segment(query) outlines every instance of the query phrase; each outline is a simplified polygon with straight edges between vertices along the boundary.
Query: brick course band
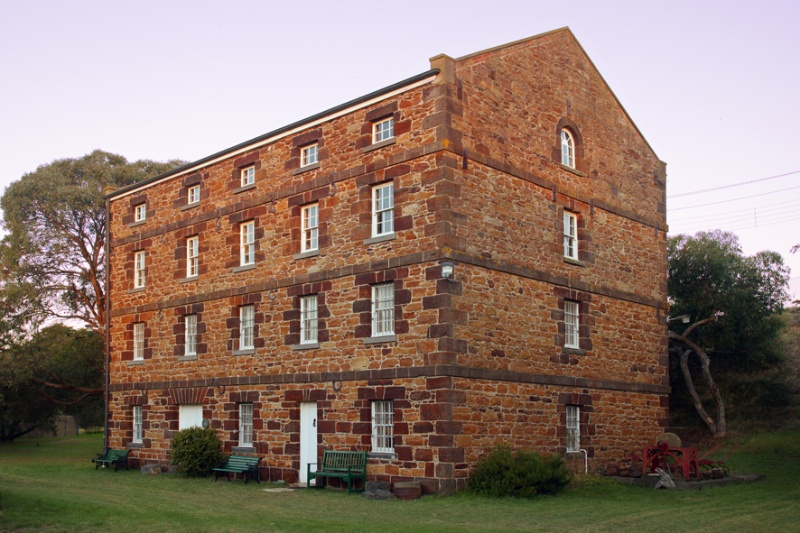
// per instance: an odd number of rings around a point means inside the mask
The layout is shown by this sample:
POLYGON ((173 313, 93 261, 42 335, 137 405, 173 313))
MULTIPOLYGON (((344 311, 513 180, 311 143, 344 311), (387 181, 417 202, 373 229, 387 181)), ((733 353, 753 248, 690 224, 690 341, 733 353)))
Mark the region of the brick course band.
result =
POLYGON ((669 386, 611 380, 602 380, 577 377, 539 374, 516 371, 487 369, 454 365, 429 366, 337 372, 280 374, 272 375, 225 377, 207 379, 135 383, 111 384, 110 392, 118 392, 131 390, 190 389, 201 387, 240 386, 297 383, 324 383, 330 381, 346 382, 376 380, 389 380, 422 377, 454 377, 559 386, 622 391, 662 395, 670 392, 669 386))

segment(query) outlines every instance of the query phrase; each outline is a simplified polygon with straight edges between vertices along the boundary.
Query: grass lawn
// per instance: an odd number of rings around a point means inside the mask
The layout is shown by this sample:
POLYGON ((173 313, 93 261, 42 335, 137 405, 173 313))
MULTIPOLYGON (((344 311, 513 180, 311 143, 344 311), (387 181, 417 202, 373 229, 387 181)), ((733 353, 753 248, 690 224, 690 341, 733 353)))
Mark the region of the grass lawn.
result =
POLYGON ((190 479, 172 475, 146 476, 134 471, 95 470, 90 460, 102 447, 102 437, 95 435, 77 437, 27 440, 0 445, 0 531, 372 531, 381 532, 404 531, 621 531, 650 532, 719 531, 800 532, 800 431, 761 434, 743 442, 728 463, 736 473, 766 473, 766 479, 756 483, 686 492, 649 489, 619 485, 600 478, 582 478, 564 495, 529 501, 485 499, 466 494, 449 497, 424 497, 415 501, 373 501, 341 491, 312 491, 266 492, 267 483, 212 482, 212 478, 190 479))

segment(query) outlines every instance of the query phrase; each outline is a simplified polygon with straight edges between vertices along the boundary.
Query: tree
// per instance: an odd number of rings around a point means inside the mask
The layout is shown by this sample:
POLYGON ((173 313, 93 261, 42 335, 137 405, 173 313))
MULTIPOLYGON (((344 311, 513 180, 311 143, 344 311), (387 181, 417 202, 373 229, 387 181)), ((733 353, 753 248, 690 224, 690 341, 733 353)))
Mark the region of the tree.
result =
POLYGON ((8 346, 0 352, 0 441, 12 440, 46 423, 56 414, 60 412, 91 418, 97 418, 97 412, 103 408, 99 394, 102 390, 103 370, 103 341, 100 333, 87 329, 77 330, 57 323, 38 332, 29 339, 23 339, 8 346))
MULTIPOLYGON (((80 321, 99 335, 103 335, 105 323, 105 209, 104 196, 106 187, 124 187, 183 165, 180 160, 161 163, 149 161, 128 162, 124 157, 97 150, 81 158, 58 160, 42 166, 8 186, 0 201, 3 212, 2 226, 7 232, 0 245, 0 349, 22 345, 45 321, 80 321)), ((51 391, 46 395, 53 401, 64 403, 94 396, 102 392, 102 381, 89 385, 77 375, 71 365, 40 365, 42 359, 29 350, 13 353, 20 372, 27 372, 40 394, 45 386, 51 391)), ((98 360, 84 363, 102 371, 103 351, 92 349, 85 352, 98 360)), ((20 378, 13 383, 24 383, 20 378)))
POLYGON ((97 150, 82 158, 57 160, 25 175, 7 188, 0 201, 4 216, 3 225, 7 233, 0 250, 6 285, 24 286, 35 293, 34 301, 45 315, 56 319, 81 321, 100 333, 105 325, 104 306, 105 298, 104 277, 105 213, 104 196, 106 187, 123 187, 176 168, 182 161, 162 163, 147 161, 128 162, 124 157, 97 150))
POLYGON ((773 252, 760 252, 751 257, 744 256, 736 236, 727 232, 700 232, 694 236, 679 235, 668 239, 668 290, 671 306, 670 313, 672 317, 691 317, 687 325, 674 318, 670 320, 669 339, 672 353, 678 356, 680 369, 696 410, 714 437, 724 438, 728 429, 723 397, 710 371, 712 355, 743 354, 752 365, 766 367, 778 361, 781 356, 780 332, 782 325, 779 315, 788 296, 789 269, 784 266, 782 256, 773 252), (689 364, 692 354, 699 360, 701 374, 712 396, 716 411, 716 419, 707 412, 694 384, 689 364))

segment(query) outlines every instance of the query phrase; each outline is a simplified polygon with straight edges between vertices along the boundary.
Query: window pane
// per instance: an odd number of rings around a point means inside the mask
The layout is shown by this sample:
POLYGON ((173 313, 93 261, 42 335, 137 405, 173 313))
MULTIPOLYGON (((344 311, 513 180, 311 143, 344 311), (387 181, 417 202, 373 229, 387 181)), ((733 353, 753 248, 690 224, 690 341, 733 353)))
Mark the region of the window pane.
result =
POLYGON ((185 328, 185 355, 196 355, 197 330, 197 315, 186 315, 185 328))
POLYGON ((373 188, 373 236, 378 236, 388 234, 394 232, 393 223, 394 208, 393 189, 393 184, 389 183, 384 185, 373 188))
POLYGON ((253 444, 253 404, 249 403, 239 405, 240 426, 239 427, 239 446, 246 447, 251 447, 253 444))
POLYGON ((317 299, 317 295, 303 296, 300 301, 301 305, 301 344, 316 343, 318 339, 317 330, 318 332, 318 322, 317 299))
POLYGON ((565 301, 564 304, 565 341, 565 346, 572 348, 579 348, 579 337, 578 333, 579 329, 579 306, 578 302, 572 301, 565 301))
POLYGON ((574 214, 565 212, 563 220, 564 226, 564 256, 570 258, 577 259, 577 218, 574 214))
POLYGON ((318 216, 318 205, 314 205, 303 208, 302 214, 303 234, 301 252, 318 250, 319 223, 318 216))
POLYGON ((393 401, 374 401, 372 404, 372 448, 374 452, 393 452, 393 401))
POLYGON ((133 360, 142 360, 144 356, 144 323, 135 323, 133 331, 133 360))
POLYGON ((394 283, 390 283, 373 286, 372 313, 372 336, 390 335, 394 333, 393 329, 394 323, 394 283))
POLYGON ((253 337, 254 329, 254 310, 253 306, 244 306, 240 308, 240 349, 249 349, 254 347, 254 341, 253 337))
POLYGON ((133 432, 132 441, 135 443, 142 443, 143 439, 143 425, 142 410, 142 406, 133 406, 133 432))
POLYGON ((187 277, 193 277, 198 275, 199 271, 199 237, 192 237, 187 240, 187 277))
POLYGON ((569 405, 566 408, 567 449, 568 452, 580 451, 579 409, 579 406, 569 405))
POLYGON ((179 429, 182 430, 191 427, 202 427, 203 418, 202 405, 196 404, 181 404, 179 407, 179 429))
POLYGON ((248 265, 254 263, 254 253, 255 249, 254 242, 255 242, 254 235, 254 222, 242 223, 240 230, 241 233, 240 238, 241 245, 240 262, 241 265, 248 265))

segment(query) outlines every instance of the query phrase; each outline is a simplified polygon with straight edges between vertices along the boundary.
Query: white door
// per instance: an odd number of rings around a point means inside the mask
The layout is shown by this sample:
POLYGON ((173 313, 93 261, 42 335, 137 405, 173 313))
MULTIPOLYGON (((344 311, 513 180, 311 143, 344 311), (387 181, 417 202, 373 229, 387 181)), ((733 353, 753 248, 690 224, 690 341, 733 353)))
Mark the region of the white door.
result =
MULTIPOLYGON (((307 482, 307 468, 309 463, 316 463, 319 459, 317 456, 317 402, 302 402, 300 405, 300 463, 299 480, 302 484, 307 482)), ((316 471, 316 465, 312 465, 312 471, 316 471)), ((312 480, 313 485, 317 480, 312 480)))

